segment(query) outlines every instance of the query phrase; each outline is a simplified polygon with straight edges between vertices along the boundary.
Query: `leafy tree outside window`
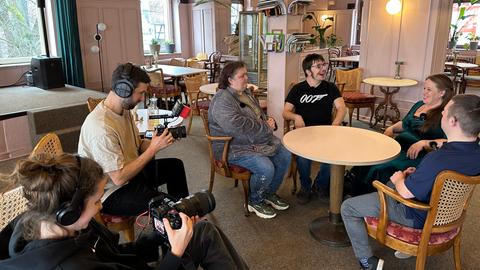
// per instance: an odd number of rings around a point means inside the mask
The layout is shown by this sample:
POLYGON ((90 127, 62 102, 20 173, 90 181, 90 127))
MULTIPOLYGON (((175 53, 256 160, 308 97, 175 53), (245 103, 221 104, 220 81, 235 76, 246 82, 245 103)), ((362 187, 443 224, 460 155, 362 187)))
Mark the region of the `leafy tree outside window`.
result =
POLYGON ((35 0, 0 0, 0 64, 8 64, 25 62, 29 62, 31 57, 41 55, 43 50, 40 26, 39 27, 40 19, 39 11, 35 0))

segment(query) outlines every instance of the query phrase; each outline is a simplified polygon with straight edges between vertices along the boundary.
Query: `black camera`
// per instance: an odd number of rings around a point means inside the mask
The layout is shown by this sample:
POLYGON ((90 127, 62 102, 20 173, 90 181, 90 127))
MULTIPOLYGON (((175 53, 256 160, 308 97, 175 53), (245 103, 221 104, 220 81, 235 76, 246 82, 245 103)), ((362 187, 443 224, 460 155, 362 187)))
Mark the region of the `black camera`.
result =
MULTIPOLYGON (((169 131, 174 139, 180 138, 184 138, 187 136, 186 127, 184 126, 179 126, 172 128, 168 128, 169 131)), ((164 132, 165 128, 166 127, 160 124, 155 127, 155 128, 157 136, 161 135, 164 132)))
POLYGON ((209 213, 215 209, 216 203, 213 194, 206 190, 201 191, 196 193, 185 198, 183 198, 177 201, 172 197, 164 193, 162 195, 152 198, 149 204, 149 209, 154 229, 158 231, 163 238, 168 241, 168 237, 163 224, 163 218, 166 218, 169 222, 172 229, 180 229, 182 225, 182 221, 178 212, 182 212, 188 216, 192 217, 197 215, 201 217, 209 213))

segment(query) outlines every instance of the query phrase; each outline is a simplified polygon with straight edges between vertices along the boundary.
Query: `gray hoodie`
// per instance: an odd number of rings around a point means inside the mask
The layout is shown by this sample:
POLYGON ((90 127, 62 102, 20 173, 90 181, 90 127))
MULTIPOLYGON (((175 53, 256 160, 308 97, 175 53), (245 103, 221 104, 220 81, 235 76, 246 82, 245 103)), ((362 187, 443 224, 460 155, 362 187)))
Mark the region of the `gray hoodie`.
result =
MULTIPOLYGON (((253 110, 249 107, 239 101, 234 90, 229 87, 226 89, 220 89, 215 95, 210 103, 208 115, 210 132, 212 136, 229 136, 234 137, 230 143, 229 154, 229 158, 246 155, 250 155, 258 153, 270 156, 275 154, 278 149, 280 144, 280 140, 274 136, 272 130, 266 121, 267 117, 262 111, 261 120, 258 120, 253 110)), ((213 142, 213 150, 216 158, 220 157, 223 150, 223 142, 213 142)), ((256 106, 260 107, 259 103, 250 90, 246 89, 244 93, 251 99, 256 106)))

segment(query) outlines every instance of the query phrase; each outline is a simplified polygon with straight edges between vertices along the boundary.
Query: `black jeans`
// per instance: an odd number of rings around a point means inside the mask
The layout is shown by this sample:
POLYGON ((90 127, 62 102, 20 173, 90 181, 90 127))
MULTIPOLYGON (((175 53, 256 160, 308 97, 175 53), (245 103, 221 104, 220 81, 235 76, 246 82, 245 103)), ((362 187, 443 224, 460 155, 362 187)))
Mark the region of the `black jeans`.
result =
POLYGON ((148 163, 143 170, 126 184, 111 194, 103 203, 103 208, 101 212, 112 215, 131 216, 136 216, 148 210, 148 204, 151 199, 159 195, 158 186, 166 183, 168 194, 178 199, 185 197, 189 194, 183 162, 179 159, 173 158, 167 158, 165 159, 152 160, 148 163))

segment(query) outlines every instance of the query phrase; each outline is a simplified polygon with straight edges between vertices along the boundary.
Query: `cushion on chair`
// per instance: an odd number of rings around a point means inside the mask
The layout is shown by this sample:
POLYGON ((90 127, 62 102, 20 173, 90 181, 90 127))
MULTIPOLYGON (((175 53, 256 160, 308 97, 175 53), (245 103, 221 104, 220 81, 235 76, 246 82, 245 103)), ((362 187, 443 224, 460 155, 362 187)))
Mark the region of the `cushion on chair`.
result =
POLYGON ((356 92, 344 92, 342 96, 343 96, 344 101, 350 103, 366 103, 375 102, 376 98, 376 96, 364 93, 356 92))
MULTIPOLYGON (((248 172, 248 170, 242 167, 236 165, 230 164, 229 163, 229 168, 231 172, 238 173, 243 173, 248 172)), ((221 160, 215 160, 215 166, 218 167, 222 167, 223 163, 221 160)))
POLYGON ((125 222, 131 219, 133 217, 127 216, 120 216, 112 215, 101 213, 101 216, 104 222, 107 223, 118 223, 125 222))
POLYGON ((199 100, 201 101, 197 101, 197 108, 200 110, 207 110, 209 109, 210 101, 208 100, 199 100))
MULTIPOLYGON (((401 240, 405 242, 418 245, 421 239, 422 229, 417 229, 406 226, 396 223, 389 221, 387 229, 387 235, 401 240)), ((442 233, 432 233, 429 241, 429 245, 436 245, 444 243, 449 241, 453 239, 459 232, 459 228, 456 228, 450 231, 442 233)), ((368 225, 377 228, 379 220, 375 217, 364 217, 365 221, 368 225)))

